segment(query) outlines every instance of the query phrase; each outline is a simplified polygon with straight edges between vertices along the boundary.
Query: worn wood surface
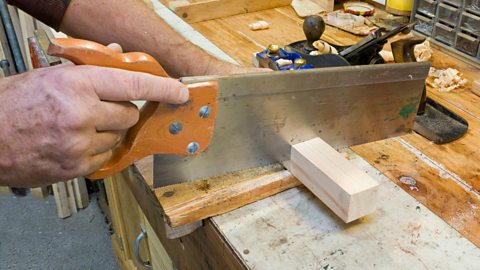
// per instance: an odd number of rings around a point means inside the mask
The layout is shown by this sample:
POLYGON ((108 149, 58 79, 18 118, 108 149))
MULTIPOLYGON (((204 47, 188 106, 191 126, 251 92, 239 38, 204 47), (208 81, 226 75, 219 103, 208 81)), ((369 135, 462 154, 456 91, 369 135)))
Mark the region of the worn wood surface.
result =
MULTIPOLYGON (((422 182, 439 183, 435 187, 437 196, 429 197, 425 205, 477 245, 480 246, 480 241, 473 235, 480 235, 480 229, 472 224, 478 223, 479 214, 467 214, 472 211, 477 212, 480 206, 476 200, 468 200, 469 197, 478 198, 480 182, 479 177, 480 152, 478 151, 480 142, 479 128, 480 114, 480 98, 470 91, 471 82, 466 89, 449 93, 442 93, 428 87, 428 95, 438 101, 452 109, 468 120, 470 125, 468 133, 457 141, 444 145, 434 145, 417 134, 412 134, 401 137, 412 146, 412 151, 418 150, 422 156, 431 160, 442 170, 433 170, 430 174, 421 173, 422 177, 416 181, 422 182), (453 194, 461 202, 470 201, 469 205, 452 205, 443 199, 451 190, 450 185, 457 186, 457 194, 453 194), (470 212, 459 212, 461 219, 443 214, 446 208, 453 212, 463 208, 470 212), (455 180, 449 179, 444 179, 444 171, 448 171, 455 176, 455 180)), ((251 66, 251 55, 255 52, 264 49, 268 44, 275 43, 281 46, 304 38, 301 32, 301 25, 302 19, 298 18, 290 7, 283 7, 274 9, 191 24, 194 28, 205 36, 237 61, 243 65, 251 66), (248 30, 248 23, 253 18, 267 18, 273 24, 269 30, 255 32, 248 30)), ((377 144, 386 143, 384 141, 376 143, 353 147, 366 160, 388 176, 394 181, 398 181, 392 174, 393 168, 397 167, 412 170, 419 168, 416 159, 403 159, 403 156, 412 152, 402 148, 401 144, 395 144, 396 157, 378 164, 378 157, 382 157, 377 144)), ((435 49, 431 64, 437 68, 453 67, 458 69, 470 79, 480 72, 479 68, 460 61, 445 53, 435 49)), ((352 44, 360 38, 340 30, 327 26, 323 39, 338 44, 352 44)), ((405 189, 414 197, 422 201, 422 197, 415 190, 405 189)))
POLYGON ((283 6, 289 5, 292 0, 264 0, 260 1, 256 0, 161 0, 165 5, 175 12, 178 16, 191 23, 214 19, 234 15, 283 6))
POLYGON ((480 249, 452 228, 441 219, 354 153, 348 150, 345 154, 354 165, 360 168, 380 183, 378 195, 380 204, 377 210, 370 215, 353 222, 346 224, 341 220, 310 192, 304 188, 294 188, 225 214, 212 218, 233 248, 239 253, 250 269, 388 269, 477 269, 480 262, 480 249))
POLYGON ((235 173, 225 176, 167 186, 155 189, 155 193, 165 214, 166 219, 169 225, 175 227, 197 221, 224 213, 296 186, 300 185, 300 182, 281 166, 262 168, 239 173, 235 173))
MULTIPOLYGON (((151 188, 153 181, 151 160, 137 164, 143 173, 134 170, 133 177, 125 178, 128 185, 169 255, 178 269, 243 269, 247 266, 251 269, 349 269, 353 268, 364 269, 376 268, 381 269, 410 269, 451 268, 476 269, 480 259, 479 249, 414 199, 352 152, 346 152, 349 159, 381 183, 382 207, 373 214, 347 225, 334 216, 327 208, 303 188, 295 188, 208 220, 203 228, 186 237, 175 240, 166 240, 161 206, 151 188)), ((473 203, 472 209, 478 205, 476 200, 470 200, 467 195, 473 195, 465 188, 462 194, 457 191, 463 187, 452 182, 449 186, 435 190, 440 192, 428 199, 433 204, 445 206, 448 202, 438 198, 445 190, 452 188, 452 195, 464 198, 462 205, 466 202, 473 203)), ((263 48, 254 44, 251 51, 245 52, 235 46, 235 42, 227 40, 232 49, 218 40, 214 40, 217 44, 238 61, 250 66, 251 53, 263 48), (231 51, 244 55, 240 57, 231 51)), ((388 162, 389 156, 384 155, 362 156, 374 165, 385 161, 384 170, 391 170, 397 160, 413 171, 418 168, 409 166, 411 160, 403 161, 403 151, 392 163, 388 162)), ((220 32, 235 32, 226 20, 210 26, 218 28, 220 32)), ((298 31, 288 22, 284 24, 291 33, 283 33, 283 41, 287 40, 289 35, 298 35, 298 31)), ((347 42, 353 42, 356 38, 344 33, 333 38, 347 42)), ((197 33, 188 29, 183 32, 195 37, 195 42, 203 41, 197 33)), ((273 11, 290 17, 292 10, 281 8, 273 11)), ((159 14, 170 16, 164 9, 158 9, 158 3, 151 1, 159 14)), ((473 225, 465 223, 463 217, 457 216, 458 224, 469 227, 473 225)), ((376 153, 372 147, 360 146, 368 153, 376 153)), ((275 36, 264 37, 265 43, 274 42, 275 36)), ((415 188, 403 187, 406 191, 412 194, 415 188)), ((261 17, 272 11, 268 10, 256 15, 261 17)), ((173 22, 178 26, 178 20, 169 17, 169 22, 173 22)), ((438 173, 434 171, 426 175, 427 179, 438 173)), ((251 43, 256 41, 251 36, 245 39, 251 43)), ((207 44, 205 49, 214 51, 211 45, 207 44)), ((437 184, 442 185, 441 180, 431 185, 432 189, 437 184)), ((194 25, 201 28, 209 22, 194 25)), ((291 19, 298 26, 302 25, 296 19, 291 19)), ((466 217, 472 222, 476 217, 466 217)), ((431 209, 425 201, 419 200, 431 209)), ((332 30, 328 35, 340 30, 332 30)), ((234 16, 229 18, 240 20, 234 16)), ((249 44, 244 40, 241 44, 249 44)), ((399 149, 404 146, 394 146, 399 149)))

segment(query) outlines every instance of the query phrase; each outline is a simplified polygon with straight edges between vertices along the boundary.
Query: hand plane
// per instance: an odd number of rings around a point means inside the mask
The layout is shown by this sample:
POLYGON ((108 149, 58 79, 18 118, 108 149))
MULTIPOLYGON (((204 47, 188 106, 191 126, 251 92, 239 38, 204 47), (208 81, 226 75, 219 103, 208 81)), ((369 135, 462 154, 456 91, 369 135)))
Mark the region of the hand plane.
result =
MULTIPOLYGON (((111 159, 101 170, 93 174, 93 178, 101 178, 117 172, 143 156, 155 154, 154 165, 155 186, 221 175, 245 169, 281 162, 290 159, 291 145, 318 137, 337 148, 360 144, 395 136, 411 131, 430 63, 406 63, 391 65, 348 66, 331 68, 292 70, 234 75, 185 77, 180 79, 190 89, 190 99, 186 104, 178 106, 149 102, 142 108, 139 122, 131 128, 111 159), (175 123, 181 123, 183 128, 175 128, 175 123)), ((166 76, 165 72, 153 58, 143 53, 118 53, 94 42, 72 39, 53 39, 48 53, 71 60, 76 64, 96 65, 145 72, 160 76, 166 76)))
POLYGON ((384 60, 379 54, 387 40, 401 32, 406 33, 415 25, 415 22, 403 25, 387 32, 384 28, 380 28, 361 40, 357 43, 350 46, 342 46, 334 44, 328 44, 334 47, 338 54, 329 53, 320 55, 311 55, 310 53, 315 50, 313 43, 321 38, 325 29, 325 24, 321 16, 307 16, 303 24, 303 29, 306 39, 288 44, 285 49, 288 52, 294 52, 299 54, 306 59, 307 63, 311 64, 315 67, 327 67, 351 65, 383 64, 384 60))

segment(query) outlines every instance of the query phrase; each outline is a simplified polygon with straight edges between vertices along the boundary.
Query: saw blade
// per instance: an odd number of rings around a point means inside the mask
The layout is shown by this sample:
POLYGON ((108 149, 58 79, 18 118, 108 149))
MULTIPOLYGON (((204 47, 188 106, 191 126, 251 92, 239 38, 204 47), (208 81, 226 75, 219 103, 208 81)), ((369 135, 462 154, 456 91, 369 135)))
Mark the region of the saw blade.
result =
POLYGON ((337 149, 400 135, 411 131, 427 74, 430 66, 429 62, 399 64, 357 66, 235 75, 231 76, 211 76, 183 78, 182 82, 191 83, 216 79, 219 86, 218 109, 212 141, 205 151, 193 157, 185 157, 170 155, 155 155, 154 162, 155 187, 220 175, 244 169, 262 166, 290 159, 290 146, 318 136, 337 149))

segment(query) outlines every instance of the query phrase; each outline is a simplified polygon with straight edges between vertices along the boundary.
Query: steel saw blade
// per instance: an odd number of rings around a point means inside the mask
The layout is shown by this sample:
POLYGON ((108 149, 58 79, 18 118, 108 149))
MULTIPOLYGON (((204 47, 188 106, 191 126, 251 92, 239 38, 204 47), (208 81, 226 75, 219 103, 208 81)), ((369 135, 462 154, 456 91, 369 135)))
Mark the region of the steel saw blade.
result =
POLYGON ((411 131, 429 67, 430 63, 405 63, 316 69, 293 71, 272 72, 226 76, 210 76, 183 78, 183 83, 218 80, 219 93, 214 133, 211 143, 205 151, 193 157, 185 157, 170 155, 156 155, 154 159, 154 169, 155 187, 220 175, 244 169, 262 166, 290 159, 291 145, 311 139, 318 136, 337 149, 400 135, 411 131))

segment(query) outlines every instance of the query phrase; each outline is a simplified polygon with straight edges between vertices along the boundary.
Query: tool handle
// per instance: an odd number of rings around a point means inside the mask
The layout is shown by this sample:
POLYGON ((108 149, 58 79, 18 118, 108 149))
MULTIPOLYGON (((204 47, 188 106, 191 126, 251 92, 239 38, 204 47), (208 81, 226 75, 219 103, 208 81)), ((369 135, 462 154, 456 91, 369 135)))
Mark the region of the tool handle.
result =
MULTIPOLYGON (((139 159, 152 154, 173 154, 187 156, 195 155, 205 150, 209 144, 212 137, 217 108, 217 85, 216 81, 211 81, 186 85, 190 92, 190 98, 185 104, 176 105, 147 101, 141 109, 138 123, 129 129, 121 142, 113 151, 112 158, 98 171, 88 176, 92 179, 100 179, 120 171, 139 159)), ((67 59, 78 65, 93 65, 147 73, 168 78, 168 75, 162 67, 154 58, 147 54, 138 52, 124 53, 119 53, 107 47, 97 43, 84 40, 59 38, 61 39, 52 39, 48 49, 48 54, 67 59)))

